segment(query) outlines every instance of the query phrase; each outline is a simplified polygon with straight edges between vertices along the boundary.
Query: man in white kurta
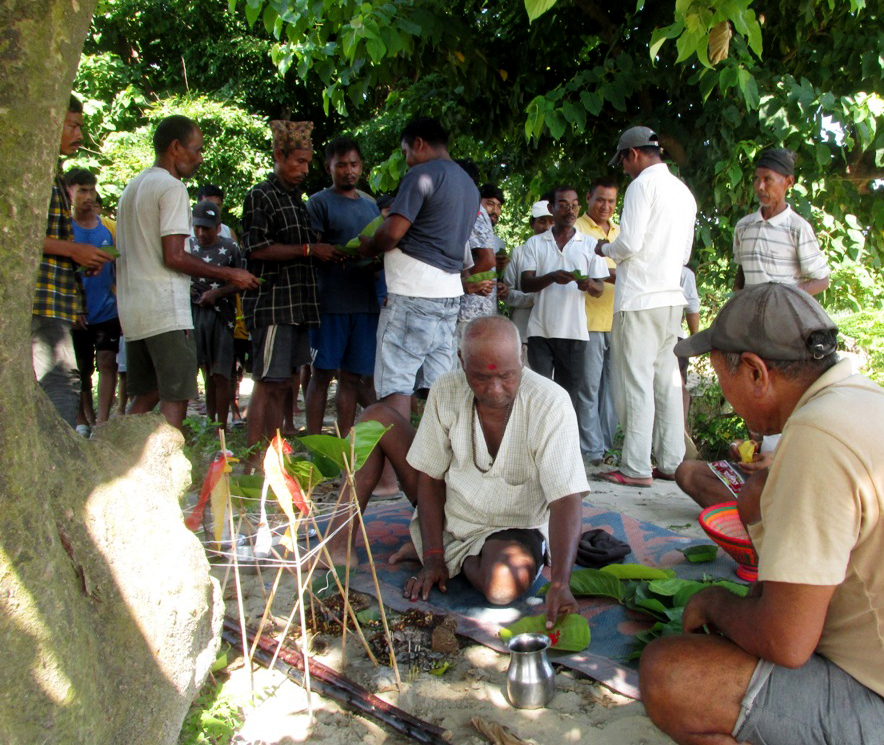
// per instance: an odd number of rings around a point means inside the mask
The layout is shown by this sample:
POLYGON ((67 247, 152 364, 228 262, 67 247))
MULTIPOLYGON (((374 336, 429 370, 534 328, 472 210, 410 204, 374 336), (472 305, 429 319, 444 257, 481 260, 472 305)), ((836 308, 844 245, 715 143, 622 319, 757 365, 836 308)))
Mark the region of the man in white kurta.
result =
MULTIPOLYGON (((574 413, 567 395, 560 386, 532 371, 525 369, 496 459, 489 454, 474 405, 475 397, 463 371, 454 371, 440 378, 431 390, 420 426, 408 454, 408 463, 414 468, 446 483, 445 521, 442 534, 446 564, 450 577, 459 574, 465 558, 479 553, 487 539, 498 531, 511 528, 538 529, 548 544, 549 504, 569 494, 588 491, 588 486, 579 450, 579 437, 574 413)), ((418 510, 412 519, 411 534, 418 553, 423 553, 418 510)))
MULTIPOLYGON (((460 355, 463 369, 444 374, 433 384, 417 433, 394 410, 381 404, 368 408, 362 418, 392 425, 355 478, 360 507, 364 509, 381 472, 384 456, 392 462, 406 495, 418 507, 410 529, 416 553, 403 550, 391 560, 420 557, 422 567, 405 585, 405 596, 427 598, 434 586, 445 592, 448 578, 461 573, 493 604, 507 604, 528 590, 545 560, 550 559, 552 583, 545 599, 549 627, 559 614, 577 608, 568 586, 581 532, 581 498, 589 490, 580 452, 576 417, 566 392, 557 384, 523 367, 519 334, 512 322, 498 315, 476 319, 467 326, 460 355)), ((336 561, 346 555, 346 541, 338 540, 331 550, 336 561)))

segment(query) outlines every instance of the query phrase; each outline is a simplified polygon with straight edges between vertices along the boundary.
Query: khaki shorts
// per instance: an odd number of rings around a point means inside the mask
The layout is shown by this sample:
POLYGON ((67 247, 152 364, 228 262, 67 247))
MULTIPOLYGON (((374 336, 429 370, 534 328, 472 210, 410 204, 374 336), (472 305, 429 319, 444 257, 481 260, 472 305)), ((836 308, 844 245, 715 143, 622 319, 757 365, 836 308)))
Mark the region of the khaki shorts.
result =
POLYGON ((127 390, 129 395, 144 395, 157 391, 161 401, 185 401, 197 397, 197 358, 195 338, 192 330, 177 330, 135 341, 126 340, 127 369, 127 390))

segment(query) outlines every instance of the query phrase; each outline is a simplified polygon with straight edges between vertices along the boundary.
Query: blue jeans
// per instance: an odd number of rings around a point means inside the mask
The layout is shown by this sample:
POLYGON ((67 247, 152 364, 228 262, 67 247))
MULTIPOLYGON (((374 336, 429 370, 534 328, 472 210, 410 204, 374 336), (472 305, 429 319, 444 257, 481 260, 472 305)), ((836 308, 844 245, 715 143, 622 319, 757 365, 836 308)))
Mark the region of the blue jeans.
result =
POLYGON ((379 400, 394 394, 410 395, 417 389, 430 387, 439 376, 455 368, 456 352, 455 331, 461 298, 422 298, 388 294, 386 306, 381 309, 377 334, 377 350, 374 373, 376 393, 379 400))

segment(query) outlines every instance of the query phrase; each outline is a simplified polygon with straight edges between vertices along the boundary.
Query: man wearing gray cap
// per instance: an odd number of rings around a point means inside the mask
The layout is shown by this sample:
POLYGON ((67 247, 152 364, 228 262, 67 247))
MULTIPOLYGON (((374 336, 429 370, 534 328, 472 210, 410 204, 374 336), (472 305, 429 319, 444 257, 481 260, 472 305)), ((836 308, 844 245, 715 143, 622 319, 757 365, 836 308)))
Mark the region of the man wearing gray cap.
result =
POLYGON ((781 148, 765 150, 759 158, 755 172, 754 189, 761 207, 758 211, 739 220, 735 228, 733 249, 738 270, 734 289, 765 282, 778 282, 797 286, 812 295, 823 292, 829 285, 829 269, 813 230, 807 221, 794 212, 786 200, 786 194, 794 183, 794 156, 790 151, 781 148))
POLYGON ((881 443, 884 439, 884 389, 851 370, 851 361, 836 359, 837 327, 811 296, 793 286, 767 282, 744 289, 726 304, 709 329, 680 342, 674 350, 680 357, 709 353, 725 396, 752 429, 765 434, 783 433, 760 498, 740 500, 739 509, 759 556, 759 580, 744 599, 719 586, 694 594, 683 612, 683 635, 661 638, 644 649, 640 669, 642 698, 651 719, 678 743, 884 743, 884 569, 884 469, 881 443))
POLYGON ((688 187, 671 173, 662 160, 659 138, 650 128, 638 126, 625 131, 618 142, 617 153, 608 165, 620 164, 633 180, 626 190, 620 224, 621 234, 609 244, 601 240, 596 247, 597 254, 612 258, 617 265, 611 345, 614 404, 625 435, 620 469, 596 475, 600 479, 621 485, 651 487, 653 475, 670 480, 684 457, 683 412, 680 375, 672 350, 676 342, 685 300, 680 284, 681 269, 690 259, 697 205, 688 187), (652 470, 651 450, 656 458, 657 468, 652 470))

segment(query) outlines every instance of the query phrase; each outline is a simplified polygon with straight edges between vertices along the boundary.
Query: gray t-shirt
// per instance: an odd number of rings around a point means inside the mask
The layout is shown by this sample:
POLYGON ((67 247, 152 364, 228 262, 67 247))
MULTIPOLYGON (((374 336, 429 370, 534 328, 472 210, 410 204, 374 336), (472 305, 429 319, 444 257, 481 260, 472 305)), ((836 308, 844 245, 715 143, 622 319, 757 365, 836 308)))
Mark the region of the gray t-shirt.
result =
MULTIPOLYGON (((375 284, 377 266, 356 266, 365 260, 360 256, 353 260, 348 260, 342 263, 316 262, 319 308, 321 314, 368 313, 379 313, 379 304, 375 284)), ((376 204, 372 199, 361 195, 355 200, 336 193, 329 188, 312 195, 306 205, 313 229, 322 234, 322 241, 340 246, 358 235, 363 228, 380 214, 376 204)))
POLYGON ((391 208, 391 214, 400 214, 412 224, 397 246, 404 254, 451 274, 460 273, 463 266, 464 246, 469 237, 478 213, 480 199, 478 189, 463 169, 450 159, 434 159, 410 168, 400 184, 398 194, 391 208))

